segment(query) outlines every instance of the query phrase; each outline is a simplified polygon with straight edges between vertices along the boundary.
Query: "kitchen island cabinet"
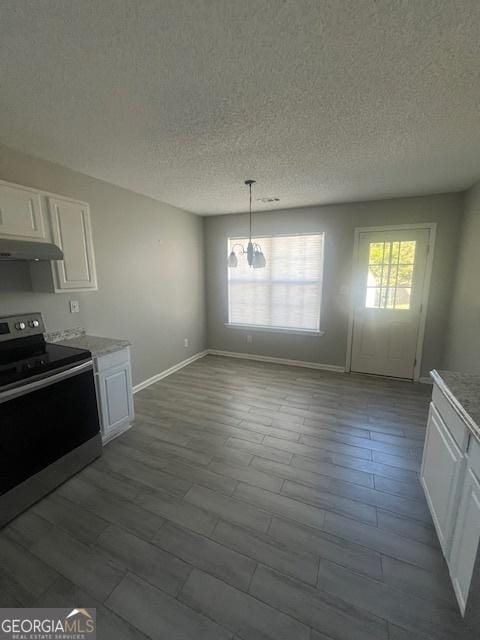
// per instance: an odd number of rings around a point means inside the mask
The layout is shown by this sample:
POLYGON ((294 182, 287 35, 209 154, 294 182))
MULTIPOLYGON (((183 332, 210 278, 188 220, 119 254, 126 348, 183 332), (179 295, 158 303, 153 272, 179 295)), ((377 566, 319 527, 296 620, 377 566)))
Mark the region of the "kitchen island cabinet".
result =
POLYGON ((478 589, 473 589, 471 585, 479 583, 480 498, 480 375, 435 370, 431 373, 434 383, 421 470, 421 481, 451 578, 462 615, 480 604, 478 589))

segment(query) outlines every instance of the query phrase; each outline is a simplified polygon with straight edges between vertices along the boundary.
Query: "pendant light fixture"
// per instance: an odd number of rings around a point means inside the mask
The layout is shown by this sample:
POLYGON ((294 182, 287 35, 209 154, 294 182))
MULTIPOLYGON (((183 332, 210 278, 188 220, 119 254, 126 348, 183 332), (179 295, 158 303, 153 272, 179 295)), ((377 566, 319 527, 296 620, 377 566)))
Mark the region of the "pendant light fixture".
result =
POLYGON ((238 263, 237 253, 235 251, 238 247, 238 256, 246 255, 248 264, 251 267, 255 269, 260 268, 264 268, 266 265, 266 260, 261 248, 257 243, 252 243, 252 187, 256 180, 246 180, 245 183, 249 188, 249 241, 246 249, 239 243, 234 245, 228 258, 228 265, 231 269, 237 267, 238 263))

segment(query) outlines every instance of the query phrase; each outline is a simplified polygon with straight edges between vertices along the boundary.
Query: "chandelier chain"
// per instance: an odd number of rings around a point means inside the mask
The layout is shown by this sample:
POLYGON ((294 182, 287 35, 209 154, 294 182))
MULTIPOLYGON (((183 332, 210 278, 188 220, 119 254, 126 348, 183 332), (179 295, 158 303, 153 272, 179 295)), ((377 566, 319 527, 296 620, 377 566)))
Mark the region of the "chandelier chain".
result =
POLYGON ((247 264, 255 269, 266 267, 266 262, 265 257, 259 244, 257 243, 252 243, 252 186, 257 181, 250 179, 245 181, 245 185, 249 186, 249 241, 246 248, 241 244, 234 244, 231 248, 230 254, 228 258, 228 264, 229 268, 233 268, 237 267, 238 261, 235 251, 236 246, 240 247, 239 255, 247 255, 247 264))
POLYGON ((252 183, 250 183, 249 186, 249 238, 251 242, 252 232, 252 183))

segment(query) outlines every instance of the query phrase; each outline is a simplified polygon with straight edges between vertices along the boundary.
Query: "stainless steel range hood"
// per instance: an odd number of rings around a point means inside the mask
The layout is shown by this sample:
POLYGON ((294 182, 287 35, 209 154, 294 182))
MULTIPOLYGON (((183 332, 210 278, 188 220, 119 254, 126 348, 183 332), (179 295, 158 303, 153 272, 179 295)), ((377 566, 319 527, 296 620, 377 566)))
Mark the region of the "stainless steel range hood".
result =
POLYGON ((63 253, 59 247, 51 243, 32 241, 25 241, 5 239, 0 239, 0 261, 38 261, 63 260, 63 253))

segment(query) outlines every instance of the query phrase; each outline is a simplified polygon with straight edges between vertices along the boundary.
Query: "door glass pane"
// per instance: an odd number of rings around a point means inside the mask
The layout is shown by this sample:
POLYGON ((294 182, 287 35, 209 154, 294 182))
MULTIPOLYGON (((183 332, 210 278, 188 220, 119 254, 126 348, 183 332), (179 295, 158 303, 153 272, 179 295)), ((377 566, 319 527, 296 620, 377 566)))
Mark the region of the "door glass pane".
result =
POLYGON ((400 243, 400 258, 399 262, 403 264, 414 264, 415 258, 416 241, 404 241, 400 243))
POLYGON ((410 309, 410 304, 411 288, 397 288, 396 290, 395 305, 395 309, 410 309))
POLYGON ((391 257, 391 262, 393 263, 397 263, 399 258, 399 245, 402 244, 398 242, 395 242, 391 243, 392 248, 390 253, 391 257))
POLYGON ((390 287, 386 289, 386 297, 385 308, 390 309, 394 309, 395 307, 395 289, 396 288, 390 287))
POLYGON ((412 283, 413 275, 413 265, 398 265, 398 270, 397 287, 411 287, 412 283))
POLYGON ((416 241, 392 241, 390 242, 374 242, 369 244, 369 259, 365 305, 368 308, 409 310, 410 303, 415 257, 416 241))
POLYGON ((398 274, 398 265, 396 264, 392 264, 388 270, 388 280, 387 284, 389 288, 394 290, 396 286, 398 274))
POLYGON ((382 286, 383 278, 383 266, 381 265, 378 266, 374 265, 370 265, 369 268, 367 286, 372 287, 378 287, 382 286))
POLYGON ((381 308, 381 287, 367 287, 366 294, 366 308, 381 308))
POLYGON ((384 261, 383 259, 385 243, 370 243, 369 248, 369 264, 378 264, 382 265, 384 261))

